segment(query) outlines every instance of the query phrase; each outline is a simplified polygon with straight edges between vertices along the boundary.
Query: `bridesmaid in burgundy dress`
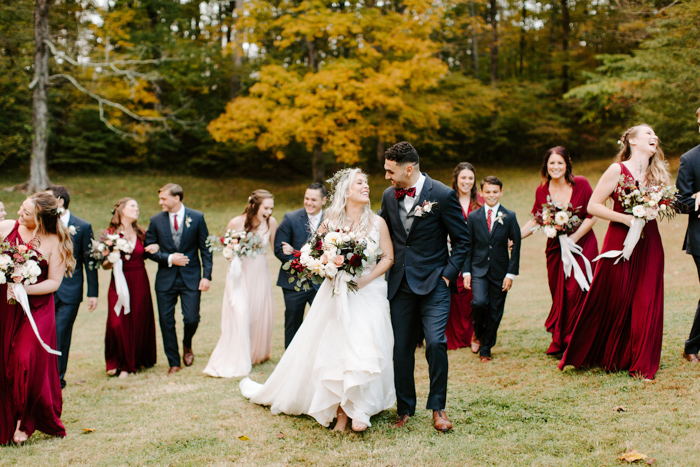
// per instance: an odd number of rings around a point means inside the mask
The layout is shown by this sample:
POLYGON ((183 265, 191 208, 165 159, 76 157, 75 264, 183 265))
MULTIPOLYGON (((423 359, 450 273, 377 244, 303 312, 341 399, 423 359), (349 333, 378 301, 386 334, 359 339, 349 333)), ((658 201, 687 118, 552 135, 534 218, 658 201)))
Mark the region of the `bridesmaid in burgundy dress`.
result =
MULTIPOLYGON (((571 204, 574 209, 579 209, 578 215, 583 221, 576 231, 567 236, 582 248, 582 253, 591 263, 598 254, 598 243, 592 228, 597 219, 588 213, 587 207, 593 191, 587 179, 582 176, 574 176, 570 155, 564 147, 558 146, 547 150, 541 170, 542 182, 536 191, 536 196, 532 211, 533 216, 542 211, 542 205, 547 203, 547 197, 561 204, 571 204)), ((552 305, 545 323, 546 330, 552 334, 552 341, 547 351, 548 356, 562 354, 566 349, 574 326, 582 308, 586 294, 572 274, 566 279, 562 261, 560 243, 557 238, 548 238, 545 252, 546 254, 549 286, 552 297, 552 305)), ((530 236, 537 225, 536 220, 532 219, 521 228, 522 239, 530 236)), ((583 259, 577 255, 575 257, 582 271, 586 271, 583 259)))
MULTIPOLYGON (((145 249, 145 230, 138 225, 139 208, 137 202, 131 198, 123 198, 115 205, 113 217, 108 230, 112 233, 119 233, 134 247, 131 255, 121 254, 122 268, 128 289, 130 309, 127 313, 125 308, 120 306, 118 315, 115 309, 118 299, 117 289, 113 272, 108 293, 108 315, 105 339, 105 354, 107 375, 113 376, 119 372, 119 377, 123 378, 143 367, 148 368, 156 364, 156 346, 154 312, 149 281, 143 260, 158 250, 158 245, 152 245, 145 249)), ((108 270, 114 266, 106 260, 102 266, 108 270)))
MULTIPOLYGON (((25 442, 36 429, 53 436, 65 437, 66 433, 60 418, 62 410, 62 397, 58 371, 58 359, 42 347, 21 305, 8 303, 8 285, 0 285, 0 446, 12 441, 18 444, 25 442)), ((59 220, 57 199, 49 193, 38 193, 24 200, 18 213, 19 221, 0 221, 0 237, 14 245, 26 245, 37 250, 45 259, 40 262, 41 274, 35 284, 24 286, 29 299, 30 310, 41 338, 52 349, 56 348, 55 312, 53 294, 59 287, 64 275, 71 273, 75 265, 70 234, 59 220)))
MULTIPOLYGON (((458 293, 451 295, 451 306, 445 333, 447 338, 447 349, 452 350, 470 346, 474 337, 472 313, 471 311, 472 291, 464 288, 463 281, 457 281, 458 293)), ((452 187, 459 199, 465 221, 471 211, 483 205, 483 201, 477 193, 475 182, 476 178, 475 169, 470 163, 462 162, 455 167, 453 176, 452 187)))
MULTIPOLYGON (((631 376, 647 379, 653 379, 659 367, 662 339, 664 290, 663 286, 664 260, 663 248, 656 219, 645 223, 641 237, 628 260, 609 258, 600 259, 578 320, 573 330, 568 347, 559 365, 560 370, 569 364, 577 367, 599 365, 609 371, 628 370, 631 376)), ((621 139, 623 149, 618 153, 616 161, 603 175, 591 198, 588 209, 591 214, 611 221, 601 251, 622 250, 633 216, 625 213, 616 190, 622 176, 647 185, 670 184, 670 178, 658 139, 651 127, 641 124, 627 130, 621 139), (612 210, 604 205, 609 196, 615 202, 612 210)))

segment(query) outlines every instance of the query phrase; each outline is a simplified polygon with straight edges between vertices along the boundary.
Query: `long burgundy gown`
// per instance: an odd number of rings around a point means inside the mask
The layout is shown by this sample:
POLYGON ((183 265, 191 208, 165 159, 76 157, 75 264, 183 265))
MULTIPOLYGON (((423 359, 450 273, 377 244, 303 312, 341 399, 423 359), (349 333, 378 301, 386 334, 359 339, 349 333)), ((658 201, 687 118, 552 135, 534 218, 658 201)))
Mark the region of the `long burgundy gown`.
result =
MULTIPOLYGON (((0 290, 0 445, 8 444, 12 440, 16 427, 17 421, 21 420, 20 430, 31 436, 37 429, 51 436, 66 437, 66 431, 60 419, 62 411, 62 397, 59 377, 57 356, 50 354, 41 346, 20 304, 11 305, 7 301, 7 285, 1 285, 0 290)), ((55 311, 53 293, 43 295, 29 295, 30 308, 40 335, 46 344, 55 350, 56 342, 55 311)), ((17 231, 19 225, 18 221, 5 240, 14 244, 24 244, 17 231)), ((38 279, 37 284, 48 278, 48 264, 45 260, 40 262, 41 274, 38 279)))
MULTIPOLYGON (((552 297, 552 305, 548 316, 545 322, 545 327, 552 335, 552 341, 546 354, 558 354, 563 352, 568 345, 571 333, 582 308, 586 294, 580 287, 574 277, 573 272, 567 280, 565 276, 561 256, 560 244, 558 238, 549 238, 545 250, 546 255, 549 287, 552 297)), ((587 206, 593 191, 587 179, 582 176, 575 176, 571 198, 570 202, 582 220, 592 217, 587 211, 587 206)), ((576 243, 583 248, 582 254, 591 262, 598 254, 598 244, 594 233, 591 229, 576 243)), ((537 187, 535 201, 532 211, 533 215, 542 211, 542 205, 547 203, 547 198, 550 194, 549 183, 537 187)), ((584 272, 586 271, 583 260, 579 255, 574 256, 584 272)))
POLYGON ((154 312, 149 281, 144 260, 144 245, 138 238, 134 250, 129 259, 122 254, 123 270, 130 296, 130 313, 125 315, 123 309, 118 317, 114 309, 118 299, 113 273, 108 293, 108 313, 105 340, 105 355, 107 371, 115 369, 131 373, 138 371, 142 367, 152 367, 156 362, 156 345, 154 312))
MULTIPOLYGON (((473 320, 471 306, 471 302, 473 298, 472 290, 464 289, 463 280, 456 280, 457 284, 458 293, 451 295, 450 311, 445 332, 447 340, 447 349, 452 350, 470 346, 473 333, 473 320)), ((466 213, 462 208, 463 215, 466 222, 468 216, 472 209, 470 205, 466 213)), ((477 198, 479 205, 483 204, 483 199, 479 195, 477 198)))
MULTIPOLYGON (((577 368, 598 365, 609 371, 628 370, 631 376, 653 379, 659 367, 663 331, 664 269, 664 254, 657 221, 646 222, 643 232, 628 261, 622 259, 615 265, 615 259, 602 258, 596 268, 592 285, 570 338, 569 345, 558 367, 562 369, 568 364, 577 368)), ((624 224, 611 222, 606 235, 602 251, 621 250, 629 228, 624 224)), ((615 212, 624 212, 617 194, 613 192, 614 208, 615 212)), ((620 163, 623 176, 633 177, 624 165, 620 163)))

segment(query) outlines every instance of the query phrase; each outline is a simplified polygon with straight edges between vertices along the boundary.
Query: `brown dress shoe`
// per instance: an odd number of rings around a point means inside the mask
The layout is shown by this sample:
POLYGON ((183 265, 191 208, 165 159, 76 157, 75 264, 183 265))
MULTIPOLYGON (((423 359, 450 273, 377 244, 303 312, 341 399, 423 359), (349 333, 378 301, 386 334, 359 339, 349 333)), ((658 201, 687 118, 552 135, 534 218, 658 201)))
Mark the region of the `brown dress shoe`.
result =
POLYGON ((168 375, 176 374, 175 373, 181 370, 181 367, 177 366, 176 366, 169 368, 168 375))
POLYGON ((472 335, 471 344, 471 349, 472 353, 478 353, 480 349, 481 345, 480 341, 476 338, 475 334, 472 335))
POLYGON ((193 364, 194 356, 193 352, 191 348, 184 348, 183 361, 185 365, 189 367, 193 364))
POLYGON ((399 416, 399 417, 394 423, 392 426, 394 428, 402 428, 408 423, 409 419, 410 418, 408 414, 406 414, 399 416))
POLYGON ((491 357, 485 356, 481 356, 480 360, 482 364, 483 363, 487 363, 491 361, 491 357))
POLYGON ((452 425, 447 416, 444 410, 434 410, 433 415, 434 425, 435 429, 441 432, 446 432, 452 429, 452 425))
POLYGON ((682 354, 682 355, 684 359, 688 360, 689 362, 696 363, 700 363, 700 359, 697 354, 687 354, 684 350, 682 354))

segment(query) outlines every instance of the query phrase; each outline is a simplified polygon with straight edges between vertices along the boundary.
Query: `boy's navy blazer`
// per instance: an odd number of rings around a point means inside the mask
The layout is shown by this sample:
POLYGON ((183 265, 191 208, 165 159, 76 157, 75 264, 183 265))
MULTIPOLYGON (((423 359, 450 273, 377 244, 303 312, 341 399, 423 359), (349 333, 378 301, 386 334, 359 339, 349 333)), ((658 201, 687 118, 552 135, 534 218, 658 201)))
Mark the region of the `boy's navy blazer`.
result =
POLYGON ((488 275, 496 280, 501 281, 508 274, 518 275, 521 238, 520 228, 517 221, 516 214, 500 205, 496 215, 502 215, 503 224, 494 220, 491 232, 489 232, 485 213, 486 205, 470 213, 467 220, 467 227, 472 243, 472 247, 468 253, 463 269, 463 273, 469 273, 475 277, 483 277, 488 275), (509 239, 513 241, 512 251, 509 251, 508 243, 509 239))
POLYGON ((208 230, 202 213, 185 207, 182 236, 180 242, 179 248, 175 247, 169 220, 169 213, 161 212, 152 216, 146 235, 146 245, 159 244, 160 250, 150 257, 159 264, 155 285, 155 291, 166 291, 172 286, 179 272, 188 289, 197 291, 201 277, 211 280, 212 270, 212 254, 206 245, 208 230), (184 267, 176 266, 168 267, 168 256, 174 253, 181 253, 189 257, 189 263, 184 267), (191 219, 188 226, 187 218, 191 219))

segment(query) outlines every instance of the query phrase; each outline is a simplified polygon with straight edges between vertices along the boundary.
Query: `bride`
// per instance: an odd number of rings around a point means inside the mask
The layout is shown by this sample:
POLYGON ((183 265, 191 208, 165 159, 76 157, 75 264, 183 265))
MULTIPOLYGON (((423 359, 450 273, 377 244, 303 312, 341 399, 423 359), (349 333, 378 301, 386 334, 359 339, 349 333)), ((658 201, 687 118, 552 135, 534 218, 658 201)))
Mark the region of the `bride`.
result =
POLYGON ((368 265, 360 278, 354 279, 360 289, 356 292, 341 292, 334 295, 332 281, 326 279, 321 286, 305 320, 275 369, 264 385, 246 378, 240 382, 241 393, 255 403, 270 406, 273 414, 284 413, 293 415, 308 414, 327 427, 337 417, 334 430, 344 431, 350 417, 353 431, 365 431, 370 424, 370 417, 393 406, 396 400, 392 365, 393 339, 385 273, 393 263, 393 249, 386 222, 371 211, 367 176, 359 169, 345 169, 334 176, 333 199, 318 232, 334 230, 348 227, 360 237, 364 236, 372 247, 382 249, 383 257, 376 265, 368 265), (349 319, 341 319, 342 308, 348 309, 349 319))

